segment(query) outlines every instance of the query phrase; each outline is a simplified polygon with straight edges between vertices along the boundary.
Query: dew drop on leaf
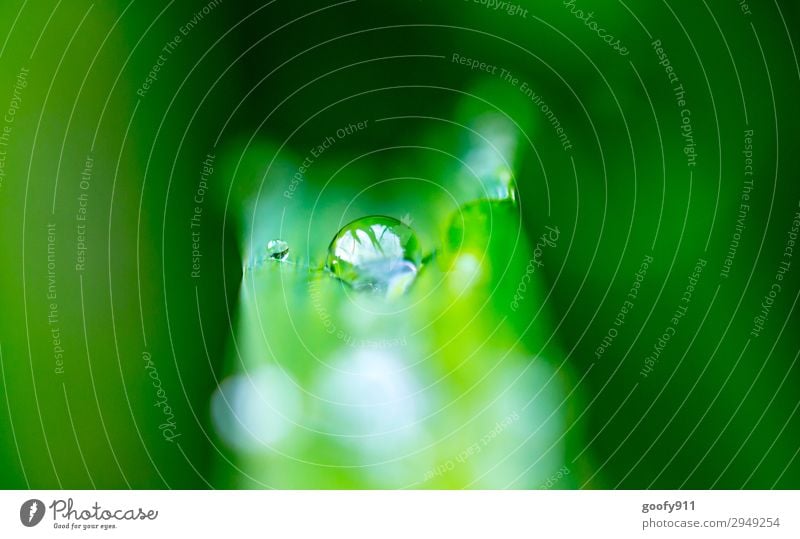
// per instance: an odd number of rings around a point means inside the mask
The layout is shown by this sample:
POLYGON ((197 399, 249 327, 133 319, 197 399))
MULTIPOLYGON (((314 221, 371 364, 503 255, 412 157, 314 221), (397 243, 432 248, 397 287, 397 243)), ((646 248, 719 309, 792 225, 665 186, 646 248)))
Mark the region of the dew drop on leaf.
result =
POLYGON ((288 243, 279 239, 269 240, 266 246, 266 251, 267 257, 274 260, 283 261, 288 257, 289 249, 288 243))
POLYGON ((421 264, 422 256, 417 236, 411 228, 395 218, 383 216, 369 216, 349 223, 338 232, 329 246, 327 261, 327 267, 337 278, 359 290, 374 291, 392 297, 404 293, 414 280, 421 264))

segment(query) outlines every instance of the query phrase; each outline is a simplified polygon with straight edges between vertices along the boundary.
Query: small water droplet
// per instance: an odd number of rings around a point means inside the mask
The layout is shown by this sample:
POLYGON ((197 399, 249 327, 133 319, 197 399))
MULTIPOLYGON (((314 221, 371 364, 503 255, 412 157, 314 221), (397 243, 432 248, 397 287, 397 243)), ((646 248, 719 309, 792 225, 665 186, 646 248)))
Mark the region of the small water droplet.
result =
POLYGON ((266 246, 266 253, 269 258, 274 260, 283 261, 288 257, 289 249, 288 243, 279 239, 269 240, 266 246))
POLYGON ((518 199, 518 190, 514 175, 518 143, 518 127, 506 117, 498 113, 483 113, 475 116, 469 123, 475 135, 471 140, 471 144, 463 159, 470 172, 470 178, 464 182, 469 190, 467 201, 486 200, 516 204, 518 199))
POLYGON ((382 216, 370 216, 351 222, 338 232, 331 243, 328 252, 327 266, 336 277, 359 290, 367 290, 385 294, 389 297, 395 297, 405 292, 414 280, 421 264, 422 255, 416 235, 411 228, 394 218, 382 216))
POLYGON ((505 202, 516 204, 517 198, 517 186, 512 174, 507 168, 504 168, 491 175, 483 179, 483 185, 486 192, 486 197, 490 200, 505 202))

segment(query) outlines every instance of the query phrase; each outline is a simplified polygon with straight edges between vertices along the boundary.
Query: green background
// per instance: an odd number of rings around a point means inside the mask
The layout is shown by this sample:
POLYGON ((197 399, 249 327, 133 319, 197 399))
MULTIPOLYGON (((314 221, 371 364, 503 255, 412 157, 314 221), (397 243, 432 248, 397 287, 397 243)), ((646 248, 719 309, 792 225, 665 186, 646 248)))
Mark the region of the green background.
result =
POLYGON ((796 1, 754 2, 746 14, 735 1, 574 2, 631 51, 621 56, 562 2, 524 2, 515 16, 474 1, 224 2, 66 2, 6 0, 0 8, 0 111, 19 106, 7 129, 0 202, 3 262, 0 266, 0 445, 3 488, 797 488, 799 479, 798 260, 784 256, 800 201, 796 153, 800 78, 795 45, 799 18, 796 1), (329 243, 343 224, 374 213, 409 219, 429 260, 408 294, 391 301, 357 294, 321 271, 329 243), (678 307, 699 259, 707 262, 676 331, 647 378, 640 372, 678 307), (559 228, 557 245, 547 246, 517 308, 511 305, 547 226, 559 228), (750 334, 782 260, 791 262, 759 337, 750 334), (517 203, 473 203, 507 174, 517 183, 517 203), (654 257, 631 311, 619 327, 614 321, 645 256, 654 257), (290 242, 290 259, 247 269, 273 237, 290 242), (748 177, 754 180, 741 236, 727 276, 723 276, 748 177), (79 195, 86 193, 86 268, 77 270, 79 195), (681 107, 653 45, 659 39, 687 96, 681 107), (305 158, 330 135, 337 140, 310 165, 290 198, 284 195, 305 158), (215 155, 203 202, 195 202, 204 161, 215 155), (451 222, 470 230, 460 250, 448 245, 451 222), (681 127, 688 113, 697 157, 688 159, 681 127), (453 62, 454 54, 498 67, 493 74, 453 62), (161 53, 166 59, 149 91, 137 95, 161 53), (200 275, 192 277, 193 230, 199 230, 200 275), (745 176, 745 131, 752 134, 752 176, 745 176), (612 326, 620 332, 600 359, 594 353, 612 326), (364 120, 369 127, 339 139, 336 130, 364 120), (566 150, 550 119, 557 118, 572 146, 566 150), (80 184, 88 156, 94 161, 88 186, 80 184), (182 42, 168 55, 161 49, 178 34, 182 42), (521 89, 525 83, 544 101, 534 102, 521 89), (177 439, 163 436, 166 416, 177 439), (54 356, 55 329, 63 365, 54 356), (200 229, 190 225, 200 205, 200 229), (54 302, 59 322, 47 321, 54 302))

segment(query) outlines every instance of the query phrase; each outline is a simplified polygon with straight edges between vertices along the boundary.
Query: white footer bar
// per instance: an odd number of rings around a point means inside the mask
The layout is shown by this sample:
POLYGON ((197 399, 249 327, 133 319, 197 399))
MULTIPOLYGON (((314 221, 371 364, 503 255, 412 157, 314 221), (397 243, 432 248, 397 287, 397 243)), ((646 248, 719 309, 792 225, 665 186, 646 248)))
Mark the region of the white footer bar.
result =
POLYGON ((404 538, 428 537, 533 538, 548 534, 552 537, 579 537, 582 532, 592 537, 741 537, 800 538, 798 519, 800 496, 797 491, 615 491, 454 491, 53 491, 1 491, 0 496, 0 537, 164 537, 174 534, 196 533, 203 538, 245 536, 288 538, 404 538))

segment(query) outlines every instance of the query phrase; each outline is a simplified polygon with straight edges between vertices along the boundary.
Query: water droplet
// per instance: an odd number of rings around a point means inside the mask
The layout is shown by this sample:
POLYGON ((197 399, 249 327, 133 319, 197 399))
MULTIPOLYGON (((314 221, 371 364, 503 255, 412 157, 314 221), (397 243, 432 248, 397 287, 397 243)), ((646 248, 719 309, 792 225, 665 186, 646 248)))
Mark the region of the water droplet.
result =
POLYGON ((412 229, 395 218, 380 216, 370 216, 353 221, 341 229, 331 242, 328 253, 327 266, 336 277, 360 290, 368 290, 386 294, 389 297, 395 297, 405 292, 414 280, 421 264, 422 256, 417 237, 412 229))
POLYGON ((517 198, 517 190, 516 183, 511 172, 507 168, 503 168, 488 176, 483 178, 483 187, 485 191, 486 198, 490 200, 505 202, 516 204, 517 198))
POLYGON ((268 257, 273 260, 284 261, 288 257, 289 249, 288 243, 279 239, 269 240, 266 246, 266 252, 268 257))
POLYGON ((464 157, 470 172, 470 178, 465 180, 465 185, 469 185, 468 200, 486 200, 516 204, 518 197, 518 190, 514 176, 516 147, 518 143, 516 126, 510 123, 508 119, 498 114, 488 114, 479 117, 471 123, 475 131, 480 134, 473 138, 471 147, 464 157))

